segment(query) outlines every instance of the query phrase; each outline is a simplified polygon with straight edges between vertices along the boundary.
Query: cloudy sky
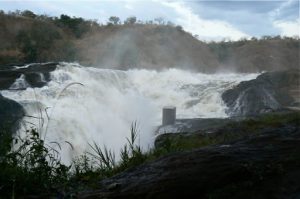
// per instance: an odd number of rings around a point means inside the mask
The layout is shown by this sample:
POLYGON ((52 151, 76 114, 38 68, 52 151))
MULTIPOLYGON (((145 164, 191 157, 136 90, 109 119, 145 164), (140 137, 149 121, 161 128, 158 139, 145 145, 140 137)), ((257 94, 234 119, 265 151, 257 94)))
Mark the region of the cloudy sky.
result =
POLYGON ((187 31, 199 36, 201 40, 215 40, 228 39, 237 40, 241 38, 254 36, 259 37, 265 35, 272 35, 295 36, 300 34, 299 4, 299 0, 280 0, 282 1, 260 0, 239 0, 241 1, 227 0, 220 1, 212 0, 209 1, 185 0, 122 0, 48 0, 44 1, 38 0, 0 0, 0 9, 5 11, 22 10, 28 9, 39 14, 47 14, 53 16, 58 16, 61 14, 67 14, 71 16, 82 17, 88 19, 95 19, 101 23, 105 23, 110 16, 118 16, 123 20, 130 16, 135 16, 141 20, 151 20, 155 18, 162 17, 166 20, 182 26, 187 31))

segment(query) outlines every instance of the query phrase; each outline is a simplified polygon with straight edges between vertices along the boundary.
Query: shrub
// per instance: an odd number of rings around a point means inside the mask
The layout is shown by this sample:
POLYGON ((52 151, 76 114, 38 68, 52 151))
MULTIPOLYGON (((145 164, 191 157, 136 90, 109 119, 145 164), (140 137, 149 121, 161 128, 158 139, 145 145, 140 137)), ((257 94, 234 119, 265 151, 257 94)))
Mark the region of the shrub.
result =
POLYGON ((46 147, 46 145, 40 137, 39 133, 34 129, 27 131, 27 136, 24 138, 17 138, 13 139, 14 143, 16 147, 1 157, 0 164, 0 181, 2 188, 0 191, 1 195, 6 197, 19 195, 19 197, 34 194, 39 195, 42 193, 48 195, 52 195, 60 189, 64 189, 64 185, 67 183, 70 169, 70 167, 63 165, 60 161, 59 152, 50 146, 46 147))

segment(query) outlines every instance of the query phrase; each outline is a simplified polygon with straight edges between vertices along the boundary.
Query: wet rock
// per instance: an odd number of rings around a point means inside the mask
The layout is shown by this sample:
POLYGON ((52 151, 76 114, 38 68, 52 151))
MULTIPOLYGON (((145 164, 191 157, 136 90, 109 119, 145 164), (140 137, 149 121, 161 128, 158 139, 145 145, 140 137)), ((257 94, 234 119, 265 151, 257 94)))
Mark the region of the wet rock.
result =
POLYGON ((0 90, 6 90, 10 88, 10 87, 16 80, 17 79, 21 76, 21 74, 15 71, 0 71, 0 90))
POLYGON ((45 81, 44 78, 44 74, 42 73, 28 73, 25 75, 25 79, 28 84, 32 87, 37 87, 39 88, 45 86, 47 83, 46 79, 45 81))
POLYGON ((0 94, 0 128, 2 131, 5 130, 12 132, 15 132, 17 129, 19 125, 19 123, 23 117, 25 113, 23 107, 18 103, 14 101, 4 97, 0 94))
MULTIPOLYGON (((21 65, 15 66, 1 66, 0 69, 0 90, 8 90, 12 85, 15 81, 23 75, 26 81, 30 87, 41 87, 46 85, 49 80, 50 82, 50 72, 54 71, 59 63, 51 62, 49 63, 38 63, 27 65, 19 66, 21 65)), ((20 89, 25 89, 23 88, 17 88, 20 89)))
POLYGON ((291 106, 295 106, 299 100, 300 92, 300 70, 288 70, 290 71, 285 71, 267 72, 259 76, 254 80, 242 82, 234 88, 224 92, 222 98, 228 108, 227 113, 232 116, 251 115, 256 115, 262 113, 271 112, 281 110, 291 106))

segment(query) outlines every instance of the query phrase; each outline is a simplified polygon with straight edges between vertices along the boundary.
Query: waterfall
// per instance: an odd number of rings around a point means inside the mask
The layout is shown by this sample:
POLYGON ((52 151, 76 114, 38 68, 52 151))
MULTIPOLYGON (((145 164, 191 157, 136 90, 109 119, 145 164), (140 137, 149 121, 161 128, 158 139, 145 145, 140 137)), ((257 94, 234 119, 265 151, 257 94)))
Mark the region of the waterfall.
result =
POLYGON ((126 137, 129 137, 131 123, 136 121, 138 125, 139 135, 138 141, 145 151, 152 146, 154 138, 154 129, 161 124, 161 110, 163 106, 170 105, 177 107, 177 118, 194 118, 227 117, 225 112, 226 108, 221 98, 222 93, 242 81, 256 78, 257 74, 204 74, 175 69, 168 69, 159 72, 154 70, 134 69, 124 71, 86 67, 71 63, 62 63, 55 71, 51 72, 51 80, 45 87, 31 89, 22 77, 13 84, 13 90, 21 86, 23 90, 2 91, 3 95, 16 101, 23 105, 27 115, 32 117, 25 117, 23 123, 24 125, 19 134, 24 134, 24 128, 37 128, 49 144, 56 142, 62 146, 61 153, 63 162, 70 162, 72 158, 90 149, 88 143, 95 142, 100 145, 105 146, 113 150, 118 158, 119 151, 126 142, 126 137), (73 148, 67 142, 72 144, 73 148))

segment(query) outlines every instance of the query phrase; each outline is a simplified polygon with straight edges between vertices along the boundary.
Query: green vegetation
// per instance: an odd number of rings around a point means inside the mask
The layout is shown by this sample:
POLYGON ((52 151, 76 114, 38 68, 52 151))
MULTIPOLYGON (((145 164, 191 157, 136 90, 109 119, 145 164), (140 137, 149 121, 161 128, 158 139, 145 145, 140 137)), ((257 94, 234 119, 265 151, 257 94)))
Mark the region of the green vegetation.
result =
POLYGON ((27 131, 27 135, 24 139, 18 138, 11 140, 17 147, 17 149, 8 150, 10 142, 6 143, 6 155, 1 156, 0 165, 1 171, 0 169, 1 196, 7 198, 12 197, 12 198, 24 196, 28 196, 34 194, 47 196, 53 194, 52 190, 59 188, 63 188, 68 179, 68 172, 70 168, 60 163, 58 156, 59 156, 59 152, 50 147, 46 147, 44 142, 40 137, 37 131, 34 129, 30 131, 27 131))
MULTIPOLYGON (((1 133, 0 175, 0 190, 1 196, 7 198, 12 197, 12 198, 24 196, 25 197, 36 197, 51 196, 55 197, 64 196, 70 197, 78 191, 82 190, 87 187, 91 187, 96 186, 98 181, 105 178, 110 177, 126 169, 140 164, 146 161, 148 154, 142 152, 142 148, 135 143, 138 135, 137 130, 136 123, 133 123, 131 130, 131 137, 126 139, 128 142, 121 151, 121 160, 116 162, 114 153, 105 147, 103 149, 95 143, 90 144, 91 152, 87 152, 74 160, 70 166, 63 165, 60 160, 60 152, 44 142, 40 136, 36 129, 28 130, 25 138, 12 138, 6 133, 1 133), (15 147, 11 148, 11 143, 14 143, 15 147)), ((53 143, 60 147, 59 143, 53 143)))
POLYGON ((75 55, 75 47, 74 41, 92 28, 96 23, 92 21, 74 17, 72 18, 66 15, 62 15, 59 17, 50 17, 46 15, 37 15, 30 11, 26 10, 22 12, 18 11, 8 13, 0 12, 0 23, 1 27, 0 34, 2 35, 0 39, 1 42, 0 47, 0 64, 20 63, 41 62, 54 60, 59 61, 74 61, 75 55))

